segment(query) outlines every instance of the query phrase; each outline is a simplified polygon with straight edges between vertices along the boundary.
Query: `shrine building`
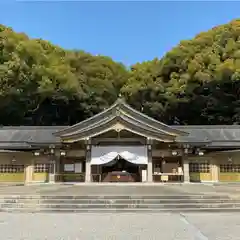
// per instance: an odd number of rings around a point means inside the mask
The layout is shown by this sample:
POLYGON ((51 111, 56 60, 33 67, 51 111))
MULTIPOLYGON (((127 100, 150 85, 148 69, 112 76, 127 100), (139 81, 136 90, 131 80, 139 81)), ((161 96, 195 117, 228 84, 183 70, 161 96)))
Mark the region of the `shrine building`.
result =
POLYGON ((140 182, 144 183, 181 182, 185 183, 194 182, 240 182, 240 125, 193 125, 189 126, 167 125, 152 118, 132 108, 120 97, 112 106, 96 115, 72 126, 34 126, 0 127, 0 183, 23 183, 27 184, 49 182, 53 183, 62 182, 84 182, 88 183, 113 182, 140 182))

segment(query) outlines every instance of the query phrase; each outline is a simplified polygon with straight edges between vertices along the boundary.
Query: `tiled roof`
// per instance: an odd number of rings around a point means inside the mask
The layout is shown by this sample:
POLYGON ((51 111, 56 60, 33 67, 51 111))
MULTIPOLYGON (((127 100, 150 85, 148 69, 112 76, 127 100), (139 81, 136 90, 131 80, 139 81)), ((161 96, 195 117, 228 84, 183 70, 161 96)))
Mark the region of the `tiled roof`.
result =
POLYGON ((189 135, 184 137, 180 136, 178 140, 182 142, 187 141, 192 142, 191 138, 193 138, 199 141, 201 140, 203 141, 210 142, 209 146, 213 147, 216 146, 220 147, 227 146, 240 146, 240 126, 238 125, 192 125, 194 126, 188 125, 190 126, 174 126, 174 128, 185 131, 189 133, 189 135))
POLYGON ((35 126, 37 127, 29 126, 20 126, 18 127, 4 127, 0 128, 0 148, 4 146, 9 145, 10 142, 12 146, 13 145, 26 145, 24 146, 30 145, 36 143, 47 143, 52 144, 50 143, 60 142, 60 138, 53 136, 53 133, 65 127, 58 126, 60 127, 48 127, 50 126, 45 127, 41 127, 35 126))
MULTIPOLYGON (((65 126, 21 126, 17 127, 0 127, 0 149, 6 149, 29 148, 35 144, 56 144, 61 142, 59 137, 55 136, 52 134, 67 127, 65 126)), ((206 143, 210 147, 240 147, 240 126, 236 125, 197 125, 193 126, 170 126, 176 129, 190 133, 186 136, 181 136, 177 137, 177 142, 192 143, 206 143)))
POLYGON ((160 135, 164 132, 170 136, 184 135, 188 134, 161 122, 157 121, 156 119, 152 118, 141 112, 136 110, 126 103, 123 99, 119 98, 116 102, 107 109, 85 120, 74 125, 68 127, 55 133, 56 136, 60 136, 62 137, 66 136, 73 135, 77 132, 81 132, 84 129, 91 129, 93 132, 101 123, 110 121, 112 118, 116 119, 120 118, 125 120, 126 123, 131 123, 133 127, 145 128, 146 132, 151 132, 155 134, 160 135))

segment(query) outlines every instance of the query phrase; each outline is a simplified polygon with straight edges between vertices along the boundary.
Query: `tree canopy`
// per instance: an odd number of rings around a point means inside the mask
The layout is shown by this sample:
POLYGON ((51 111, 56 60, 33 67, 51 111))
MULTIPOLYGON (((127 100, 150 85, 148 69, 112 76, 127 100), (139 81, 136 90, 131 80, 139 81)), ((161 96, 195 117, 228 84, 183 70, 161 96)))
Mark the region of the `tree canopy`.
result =
POLYGON ((168 124, 239 124, 240 117, 240 20, 235 20, 227 24, 215 27, 207 32, 200 33, 194 39, 182 41, 162 58, 133 65, 130 69, 106 56, 94 56, 84 51, 66 50, 41 39, 31 39, 24 34, 15 32, 10 28, 0 25, 0 124, 5 125, 66 125, 73 124, 93 115, 106 108, 115 101, 120 93, 126 98, 127 102, 137 109, 155 118, 168 124))

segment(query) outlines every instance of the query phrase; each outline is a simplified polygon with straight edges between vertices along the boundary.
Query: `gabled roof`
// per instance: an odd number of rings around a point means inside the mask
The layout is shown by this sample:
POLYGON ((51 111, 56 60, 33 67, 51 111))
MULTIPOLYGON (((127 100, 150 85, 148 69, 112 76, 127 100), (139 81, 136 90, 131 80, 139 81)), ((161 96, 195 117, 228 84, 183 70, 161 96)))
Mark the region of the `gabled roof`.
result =
MULTIPOLYGON (((171 126, 172 128, 185 131, 190 134, 185 136, 181 135, 176 137, 176 142, 189 144, 194 145, 198 145, 198 143, 204 145, 208 148, 221 148, 226 149, 233 148, 240 148, 240 125, 203 125, 181 126, 171 126)), ((16 126, 12 127, 0 127, 0 149, 26 149, 33 148, 37 146, 45 145, 48 146, 52 144, 56 145, 61 144, 61 138, 54 136, 54 133, 64 129, 68 128, 68 126, 16 126)))
POLYGON ((118 125, 122 125, 127 130, 140 135, 150 137, 158 140, 171 141, 183 144, 190 144, 194 146, 198 146, 198 144, 207 148, 238 149, 240 148, 240 125, 206 125, 170 126, 151 118, 127 105, 123 99, 118 99, 114 104, 104 111, 86 120, 72 126, 18 126, 0 127, 0 149, 33 149, 40 146, 61 145, 62 140, 70 138, 77 139, 82 139, 89 136, 92 136, 103 133, 118 125))
POLYGON ((158 121, 134 109, 127 104, 123 99, 119 98, 114 104, 107 109, 92 117, 74 125, 66 128, 54 133, 54 135, 63 139, 76 138, 80 140, 85 138, 92 137, 104 132, 108 131, 118 123, 120 123, 124 128, 137 134, 155 139, 160 141, 165 140, 173 141, 177 136, 183 136, 189 134, 185 132, 174 128, 158 121))

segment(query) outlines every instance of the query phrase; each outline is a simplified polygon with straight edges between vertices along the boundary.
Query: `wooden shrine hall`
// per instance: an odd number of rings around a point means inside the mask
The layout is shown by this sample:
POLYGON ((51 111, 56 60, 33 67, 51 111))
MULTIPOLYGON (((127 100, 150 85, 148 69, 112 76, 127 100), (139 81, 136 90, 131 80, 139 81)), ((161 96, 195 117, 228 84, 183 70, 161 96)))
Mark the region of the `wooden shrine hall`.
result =
POLYGON ((132 108, 120 97, 112 106, 96 115, 72 126, 34 126, 0 127, 0 183, 24 183, 28 184, 39 182, 152 182, 158 183, 167 182, 240 182, 240 126, 236 125, 222 126, 215 125, 205 126, 170 126, 156 120, 132 108))

